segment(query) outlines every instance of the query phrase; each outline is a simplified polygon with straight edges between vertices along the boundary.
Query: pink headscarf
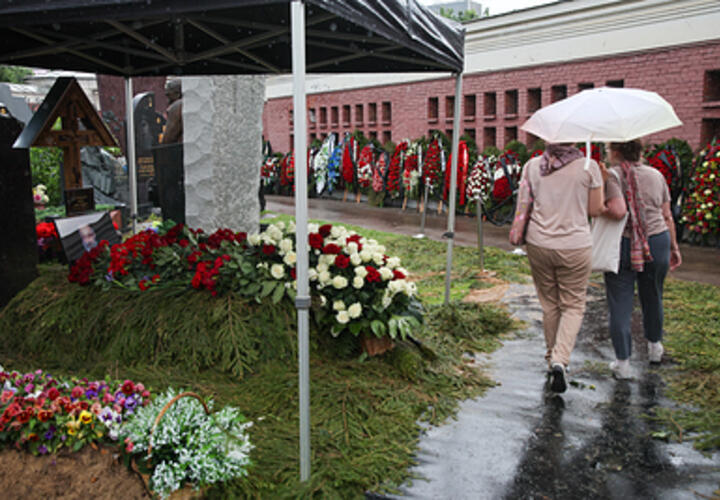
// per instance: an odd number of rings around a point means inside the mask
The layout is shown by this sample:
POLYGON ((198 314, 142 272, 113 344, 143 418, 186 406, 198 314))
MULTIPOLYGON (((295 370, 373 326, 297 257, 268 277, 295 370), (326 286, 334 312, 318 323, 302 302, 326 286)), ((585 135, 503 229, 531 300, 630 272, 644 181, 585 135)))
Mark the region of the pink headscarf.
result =
POLYGON ((556 144, 548 144, 545 151, 542 156, 539 164, 541 176, 545 176, 579 158, 583 157, 583 153, 572 145, 556 144))

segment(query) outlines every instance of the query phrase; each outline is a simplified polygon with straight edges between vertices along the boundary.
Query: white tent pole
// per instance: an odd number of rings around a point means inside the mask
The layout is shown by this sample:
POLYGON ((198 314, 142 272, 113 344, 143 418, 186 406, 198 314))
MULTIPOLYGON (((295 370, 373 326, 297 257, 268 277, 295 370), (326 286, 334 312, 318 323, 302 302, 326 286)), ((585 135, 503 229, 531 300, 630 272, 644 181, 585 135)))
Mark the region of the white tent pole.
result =
POLYGON ((457 171, 459 149, 460 103, 462 91, 462 73, 457 73, 456 77, 452 143, 451 150, 452 154, 451 169, 451 184, 449 194, 449 206, 447 231, 445 235, 448 240, 445 283, 445 296, 444 301, 445 305, 449 304, 450 294, 452 259, 454 236, 455 213, 456 199, 457 171))
POLYGON ((125 77, 126 132, 126 149, 128 169, 129 185, 130 207, 131 215, 132 233, 136 234, 136 224, 138 215, 137 196, 136 159, 135 134, 134 123, 133 94, 132 77, 125 77))
POLYGON ((305 13, 303 0, 293 0, 291 5, 293 96, 295 179, 295 200, 297 271, 297 287, 296 304, 298 319, 299 408, 300 460, 300 481, 307 481, 310 476, 310 403, 309 350, 309 314, 310 300, 308 276, 308 258, 307 173, 306 100, 305 77, 306 62, 305 55, 305 13))

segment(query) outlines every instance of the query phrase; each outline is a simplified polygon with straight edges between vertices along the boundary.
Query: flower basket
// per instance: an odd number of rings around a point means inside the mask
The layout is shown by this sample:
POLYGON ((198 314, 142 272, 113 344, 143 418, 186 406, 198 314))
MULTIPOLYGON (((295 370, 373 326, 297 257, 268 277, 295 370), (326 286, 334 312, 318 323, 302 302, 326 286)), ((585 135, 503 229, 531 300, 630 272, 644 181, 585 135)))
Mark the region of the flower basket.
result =
MULTIPOLYGON (((198 399, 202 405, 207 415, 211 412, 202 397, 195 393, 191 392, 183 392, 172 398, 162 409, 158 414, 150 433, 150 440, 152 439, 152 435, 160 421, 165 414, 172 406, 175 402, 184 397, 192 397, 198 399)), ((195 489, 190 484, 186 484, 183 488, 172 492, 167 498, 171 500, 190 500, 202 498, 207 488, 195 489)), ((140 476, 149 495, 153 498, 159 497, 150 487, 150 474, 142 472, 135 459, 131 459, 131 468, 140 476)), ((147 456, 150 457, 152 453, 152 442, 148 447, 147 456)))
POLYGON ((374 356, 379 355, 394 349, 395 343, 390 337, 386 336, 378 337, 372 334, 362 333, 359 338, 363 352, 370 356, 374 356))

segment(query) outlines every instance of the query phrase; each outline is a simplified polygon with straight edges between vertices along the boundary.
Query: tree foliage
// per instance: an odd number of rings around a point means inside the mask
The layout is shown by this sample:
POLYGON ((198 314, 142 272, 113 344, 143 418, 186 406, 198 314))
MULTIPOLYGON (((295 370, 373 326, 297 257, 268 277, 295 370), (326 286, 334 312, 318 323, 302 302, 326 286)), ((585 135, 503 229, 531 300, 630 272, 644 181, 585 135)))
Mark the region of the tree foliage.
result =
POLYGON ((471 21, 477 19, 481 17, 485 17, 489 16, 489 9, 485 8, 481 13, 479 13, 472 9, 465 10, 461 10, 456 13, 453 8, 445 8, 441 7, 439 10, 439 14, 444 17, 451 19, 458 22, 464 22, 471 21))
POLYGON ((0 65, 0 82, 17 83, 24 83, 25 78, 32 74, 32 71, 28 68, 18 66, 14 66, 0 65))

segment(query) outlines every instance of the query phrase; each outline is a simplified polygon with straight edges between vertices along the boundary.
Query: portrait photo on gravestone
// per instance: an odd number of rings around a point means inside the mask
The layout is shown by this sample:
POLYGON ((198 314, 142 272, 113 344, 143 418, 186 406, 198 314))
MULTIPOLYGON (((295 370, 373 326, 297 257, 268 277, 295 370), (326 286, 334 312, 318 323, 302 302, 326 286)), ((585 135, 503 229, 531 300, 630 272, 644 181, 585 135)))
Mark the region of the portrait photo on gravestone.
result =
POLYGON ((92 250, 103 240, 107 240, 110 245, 121 243, 121 235, 115 228, 109 212, 98 212, 91 214, 54 219, 54 222, 67 262, 71 264, 81 257, 84 252, 92 250))

